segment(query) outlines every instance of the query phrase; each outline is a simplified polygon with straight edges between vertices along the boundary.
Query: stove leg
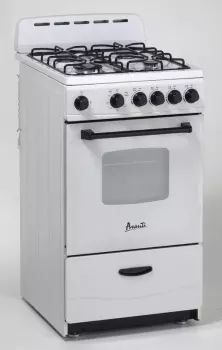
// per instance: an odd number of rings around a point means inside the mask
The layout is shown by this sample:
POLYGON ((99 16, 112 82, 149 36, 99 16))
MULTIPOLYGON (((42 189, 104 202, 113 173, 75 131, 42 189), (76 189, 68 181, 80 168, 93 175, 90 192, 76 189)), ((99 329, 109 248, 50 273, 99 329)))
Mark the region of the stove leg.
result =
POLYGON ((78 339, 80 337, 80 333, 76 333, 78 332, 70 334, 69 333, 69 338, 76 339, 78 339))
POLYGON ((179 325, 184 326, 185 325, 189 322, 188 321, 187 319, 183 319, 185 320, 177 321, 176 324, 179 325))

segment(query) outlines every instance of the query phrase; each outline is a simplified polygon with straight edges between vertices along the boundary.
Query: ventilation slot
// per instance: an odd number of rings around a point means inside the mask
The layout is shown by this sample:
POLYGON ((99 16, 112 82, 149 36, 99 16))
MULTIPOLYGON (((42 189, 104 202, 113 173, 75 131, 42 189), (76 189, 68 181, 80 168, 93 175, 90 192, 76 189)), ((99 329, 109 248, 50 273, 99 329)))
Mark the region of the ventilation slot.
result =
POLYGON ((35 25, 33 26, 49 26, 50 24, 50 22, 38 22, 33 24, 35 25))
POLYGON ((84 24, 89 24, 89 21, 76 21, 73 23, 79 25, 84 24))
POLYGON ((69 22, 63 21, 65 22, 54 22, 54 25, 68 25, 71 23, 69 22))
POLYGON ((113 23, 119 23, 128 22, 128 19, 115 19, 114 18, 113 23))
POLYGON ((96 20, 92 23, 97 24, 109 23, 109 20, 96 20))

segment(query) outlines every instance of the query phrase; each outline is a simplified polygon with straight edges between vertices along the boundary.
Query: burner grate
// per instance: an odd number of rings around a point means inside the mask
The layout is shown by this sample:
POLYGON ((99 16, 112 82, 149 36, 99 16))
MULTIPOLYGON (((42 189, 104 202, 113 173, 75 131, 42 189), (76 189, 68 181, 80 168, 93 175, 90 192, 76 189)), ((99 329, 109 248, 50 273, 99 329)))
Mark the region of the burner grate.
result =
POLYGON ((144 43, 140 42, 131 43, 125 46, 120 43, 115 42, 112 44, 94 44, 89 49, 84 45, 73 46, 66 49, 56 46, 53 48, 33 48, 28 56, 35 60, 40 62, 55 70, 67 75, 78 75, 101 74, 118 73, 159 71, 170 70, 189 69, 190 67, 186 65, 184 59, 180 58, 174 58, 170 53, 159 50, 154 47, 146 47, 144 43))

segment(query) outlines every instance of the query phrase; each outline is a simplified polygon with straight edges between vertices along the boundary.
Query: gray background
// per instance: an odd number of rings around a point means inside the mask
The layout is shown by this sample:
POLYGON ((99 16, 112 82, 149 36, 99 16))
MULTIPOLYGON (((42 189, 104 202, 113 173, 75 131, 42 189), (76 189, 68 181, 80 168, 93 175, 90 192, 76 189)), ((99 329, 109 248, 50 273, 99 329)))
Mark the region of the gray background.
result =
POLYGON ((126 348, 130 345, 144 347, 151 346, 157 348, 177 348, 180 343, 180 349, 195 348, 207 349, 215 343, 216 348, 221 349, 222 343, 222 325, 219 321, 222 317, 222 280, 221 267, 222 263, 221 250, 221 227, 222 163, 220 154, 222 149, 222 119, 221 110, 222 94, 221 90, 222 72, 221 66, 222 48, 221 38, 222 28, 221 16, 222 12, 222 2, 218 0, 164 0, 109 0, 86 0, 82 1, 72 0, 2 0, 1 4, 0 19, 0 41, 1 45, 0 64, 1 70, 0 157, 1 161, 0 182, 0 305, 0 348, 9 349, 26 349, 52 346, 56 349, 76 346, 90 348, 126 348), (204 313, 204 321, 198 326, 178 330, 174 328, 166 328, 145 333, 121 335, 111 342, 109 338, 103 338, 97 341, 72 343, 65 343, 38 317, 19 299, 19 185, 17 139, 17 81, 18 65, 14 57, 13 45, 15 24, 22 17, 96 12, 101 13, 109 12, 136 13, 140 15, 144 21, 148 44, 173 53, 177 57, 184 57, 186 61, 199 66, 203 69, 205 77, 205 90, 206 98, 204 162, 205 166, 204 205, 204 313), (12 323, 17 325, 15 329, 11 329, 12 323))

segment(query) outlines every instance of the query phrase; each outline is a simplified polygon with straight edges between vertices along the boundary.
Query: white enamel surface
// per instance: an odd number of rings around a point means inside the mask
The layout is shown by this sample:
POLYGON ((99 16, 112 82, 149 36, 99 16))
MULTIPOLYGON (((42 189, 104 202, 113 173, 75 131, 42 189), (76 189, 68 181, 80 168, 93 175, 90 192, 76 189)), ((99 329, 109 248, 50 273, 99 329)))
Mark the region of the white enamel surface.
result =
POLYGON ((21 53, 29 53, 33 47, 53 47, 57 45, 65 46, 66 48, 75 45, 90 45, 94 43, 112 43, 116 41, 125 43, 145 41, 143 25, 139 17, 131 14, 90 14, 88 15, 76 15, 47 17, 25 18, 21 20, 17 23, 15 38, 15 51, 21 53), (55 22, 69 22, 69 25, 54 25, 55 22), (127 18, 128 22, 124 22, 114 23, 113 21, 127 18), (109 23, 100 23, 95 24, 94 21, 99 21, 108 19, 109 23), (50 23, 46 26, 35 26, 34 23, 50 23), (80 22, 82 21, 88 21, 88 24, 74 24, 74 22, 80 22))
POLYGON ((67 234, 67 251, 68 255, 80 254, 158 246, 200 242, 202 238, 202 167, 201 144, 203 115, 198 116, 178 117, 140 120, 116 121, 101 123, 93 123, 66 125, 66 183, 67 193, 66 200, 67 220, 66 224, 67 234), (105 152, 138 148, 159 148, 157 147, 168 148, 170 156, 170 190, 169 197, 165 200, 146 203, 126 205, 103 205, 102 200, 102 168, 102 157, 105 152), (95 132, 101 132, 178 127, 181 122, 191 122, 194 131, 190 134, 179 134, 103 139, 91 141, 81 140, 80 135, 82 129, 91 129, 95 132), (147 222, 147 228, 136 231, 125 232, 126 222, 136 223, 147 222))
POLYGON ((63 114, 64 106, 62 102, 64 97, 63 87, 54 81, 24 65, 20 67, 19 92, 20 165, 21 207, 21 243, 21 296, 43 315, 62 335, 66 335, 64 319, 64 243, 65 239, 64 224, 64 189, 63 164, 64 160, 63 139, 63 133, 64 123, 60 116, 63 114))
POLYGON ((202 246, 191 246, 189 247, 169 248, 112 254, 108 254, 100 256, 89 256, 74 258, 68 258, 66 262, 66 319, 70 323, 135 316, 141 315, 196 309, 201 306, 202 298, 202 246), (152 266, 153 270, 151 273, 140 276, 136 276, 132 277, 119 275, 118 270, 124 268, 135 267, 138 266, 152 266))

